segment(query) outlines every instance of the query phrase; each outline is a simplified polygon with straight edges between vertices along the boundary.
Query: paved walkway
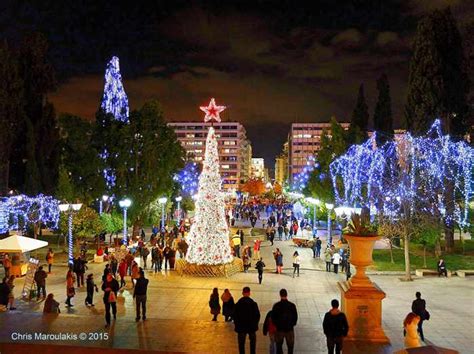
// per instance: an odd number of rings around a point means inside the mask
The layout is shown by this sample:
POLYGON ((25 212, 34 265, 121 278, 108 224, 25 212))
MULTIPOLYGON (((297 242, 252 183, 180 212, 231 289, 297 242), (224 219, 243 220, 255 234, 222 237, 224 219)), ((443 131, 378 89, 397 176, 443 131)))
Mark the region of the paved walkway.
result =
MULTIPOLYGON (((261 252, 267 267, 262 286, 258 284, 257 275, 254 271, 238 274, 231 278, 202 278, 180 277, 173 271, 156 275, 149 273, 148 310, 146 322, 135 323, 134 306, 130 284, 122 291, 118 299, 118 319, 108 332, 104 329, 104 308, 101 301, 102 291, 95 295, 96 307, 91 309, 84 306, 85 288, 80 288, 73 302, 76 306, 67 311, 62 304, 62 313, 56 318, 44 318, 41 313, 42 303, 18 301, 18 310, 0 313, 0 350, 3 354, 1 342, 17 342, 12 337, 13 333, 32 334, 36 332, 51 333, 92 333, 90 340, 58 340, 50 342, 55 344, 115 348, 143 349, 180 352, 221 353, 237 353, 236 337, 231 323, 224 323, 222 316, 217 323, 211 321, 208 305, 209 296, 213 287, 218 287, 220 293, 228 287, 236 300, 240 297, 242 287, 248 285, 252 290, 252 296, 258 303, 263 320, 267 312, 278 299, 278 292, 283 286, 289 291, 289 300, 296 303, 300 315, 296 330, 295 353, 325 353, 325 340, 322 330, 322 320, 332 298, 340 298, 336 283, 344 279, 343 275, 323 271, 323 261, 313 258, 311 249, 298 248, 303 260, 300 278, 290 276, 291 256, 295 249, 290 241, 276 241, 274 246, 282 249, 286 269, 282 275, 274 274, 273 248, 265 241, 261 252)), ((474 281, 470 278, 428 278, 418 279, 413 282, 401 282, 396 276, 371 276, 373 280, 388 294, 383 303, 383 326, 392 343, 391 348, 386 348, 386 353, 403 348, 402 323, 404 316, 408 313, 416 291, 420 291, 427 302, 432 319, 425 323, 425 337, 429 343, 456 349, 463 353, 471 353, 474 346, 472 331, 474 327, 474 281)), ((56 266, 47 281, 47 291, 55 293, 61 303, 65 302, 65 267, 56 266)), ((258 353, 266 353, 268 339, 259 331, 257 341, 258 353)), ((350 353, 361 353, 382 352, 364 348, 348 347, 350 353)), ((103 266, 94 264, 89 267, 99 280, 103 266)), ((22 279, 17 279, 15 293, 19 297, 22 287, 22 279)))

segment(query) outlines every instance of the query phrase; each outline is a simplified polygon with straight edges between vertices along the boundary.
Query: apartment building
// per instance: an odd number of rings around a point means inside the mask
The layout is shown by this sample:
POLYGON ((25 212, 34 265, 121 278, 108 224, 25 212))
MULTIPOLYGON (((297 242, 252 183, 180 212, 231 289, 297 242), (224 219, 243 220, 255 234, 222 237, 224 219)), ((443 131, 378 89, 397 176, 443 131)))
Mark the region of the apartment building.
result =
MULTIPOLYGON (((251 149, 250 143, 246 136, 246 131, 243 125, 237 122, 220 122, 213 125, 217 135, 220 164, 220 172, 222 179, 222 185, 224 189, 238 189, 241 179, 247 177, 250 164, 248 151, 251 149)), ((210 122, 171 122, 167 125, 173 128, 179 141, 185 150, 188 158, 198 163, 202 163, 204 157, 206 140, 209 127, 212 126, 210 122)))
POLYGON ((265 177, 265 172, 264 159, 262 158, 252 158, 251 161, 251 178, 263 179, 264 181, 265 177))
POLYGON ((275 162, 275 181, 279 183, 282 187, 285 184, 288 179, 288 142, 285 142, 283 146, 283 150, 281 154, 276 157, 275 162))
MULTIPOLYGON (((314 155, 316 156, 320 148, 320 141, 323 130, 327 130, 329 135, 331 134, 331 125, 328 121, 327 123, 292 123, 290 133, 288 139, 288 178, 292 181, 295 176, 302 171, 306 164, 309 156, 314 155)), ((347 130, 351 124, 348 123, 340 123, 343 128, 347 130)))

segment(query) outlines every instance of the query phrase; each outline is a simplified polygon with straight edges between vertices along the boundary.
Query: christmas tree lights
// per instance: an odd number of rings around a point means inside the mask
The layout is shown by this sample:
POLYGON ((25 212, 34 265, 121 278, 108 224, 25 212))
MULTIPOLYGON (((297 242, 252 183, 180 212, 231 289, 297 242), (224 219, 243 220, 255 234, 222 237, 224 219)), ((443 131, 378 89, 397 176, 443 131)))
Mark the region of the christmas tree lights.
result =
POLYGON ((474 149, 464 141, 453 142, 448 135, 442 135, 440 122, 438 119, 424 137, 414 137, 407 133, 402 137, 377 148, 374 135, 362 145, 355 145, 348 149, 347 153, 335 160, 330 166, 331 175, 337 203, 341 205, 356 206, 364 206, 393 217, 397 217, 403 205, 408 205, 411 209, 420 208, 427 212, 444 217, 445 222, 449 225, 455 222, 462 227, 469 225, 468 218, 469 203, 472 199, 473 193, 474 149))
POLYGON ((219 158, 218 154, 217 141, 214 128, 210 126, 207 138, 205 156, 203 164, 203 170, 199 178, 199 189, 195 209, 195 217, 187 239, 189 246, 186 256, 186 261, 190 263, 201 265, 218 265, 231 262, 233 259, 229 242, 229 231, 225 216, 225 204, 224 195, 221 189, 221 178, 219 172, 219 158))
POLYGON ((127 123, 129 122, 129 111, 128 98, 125 92, 122 81, 119 64, 119 57, 113 56, 107 65, 105 76, 105 81, 101 107, 106 113, 110 113, 118 120, 127 123))

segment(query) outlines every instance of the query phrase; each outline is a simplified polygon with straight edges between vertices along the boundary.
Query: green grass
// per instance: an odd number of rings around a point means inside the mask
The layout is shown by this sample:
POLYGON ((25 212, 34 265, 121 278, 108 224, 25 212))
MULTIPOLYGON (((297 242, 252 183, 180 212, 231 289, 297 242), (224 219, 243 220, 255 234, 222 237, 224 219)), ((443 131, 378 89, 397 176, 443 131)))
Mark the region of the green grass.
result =
MULTIPOLYGON (((390 262, 390 250, 374 250, 373 255, 374 265, 369 268, 370 270, 385 271, 405 271, 404 257, 404 253, 403 249, 394 249, 393 252, 395 264, 390 262)), ((447 265, 448 270, 454 271, 460 269, 474 269, 474 255, 450 254, 451 255, 444 254, 443 257, 447 265)), ((418 247, 416 247, 416 254, 412 253, 410 255, 411 270, 423 268, 423 256, 418 247)), ((427 268, 436 270, 437 258, 434 256, 427 253, 427 268)))

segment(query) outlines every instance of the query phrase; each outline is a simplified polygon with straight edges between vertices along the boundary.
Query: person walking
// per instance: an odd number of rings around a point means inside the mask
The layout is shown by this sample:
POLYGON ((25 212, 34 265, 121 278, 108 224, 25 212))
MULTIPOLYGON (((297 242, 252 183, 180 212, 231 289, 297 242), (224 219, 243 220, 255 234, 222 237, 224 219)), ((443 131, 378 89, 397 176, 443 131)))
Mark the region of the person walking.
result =
POLYGON ((140 270, 139 274, 139 278, 137 280, 134 290, 133 297, 136 303, 136 322, 140 321, 140 318, 142 318, 144 322, 146 319, 146 311, 147 289, 149 280, 145 278, 144 270, 140 270), (140 312, 140 306, 141 308, 141 315, 140 312))
POLYGON ((338 274, 338 268, 341 261, 341 257, 340 253, 336 252, 335 252, 332 257, 332 263, 334 267, 334 273, 337 274, 338 274))
POLYGON ((85 305, 88 306, 95 306, 93 303, 93 301, 94 289, 97 293, 98 292, 98 288, 94 281, 92 272, 87 277, 86 281, 86 285, 87 295, 85 301, 85 305))
POLYGON ((14 307, 14 303, 15 299, 14 295, 13 290, 15 286, 14 284, 15 276, 11 274, 7 282, 7 284, 9 289, 8 300, 9 309, 12 310, 16 310, 16 307, 14 307))
POLYGON ((326 264, 326 272, 330 272, 331 271, 331 267, 332 253, 329 247, 325 249, 324 256, 326 264))
POLYGON ((212 322, 213 321, 217 321, 217 317, 221 310, 221 307, 219 302, 219 298, 218 289, 216 288, 214 288, 212 293, 211 293, 209 302, 210 312, 213 316, 212 322))
POLYGON ((263 326, 263 335, 265 336, 268 334, 270 342, 269 349, 269 354, 276 354, 277 351, 275 337, 277 329, 273 322, 271 318, 272 313, 272 309, 267 313, 263 326))
POLYGON ((172 251, 170 247, 169 247, 167 243, 163 251, 164 259, 165 271, 167 271, 168 267, 169 266, 171 270, 171 266, 170 262, 172 251))
POLYGON ((294 326, 297 324, 298 316, 296 307, 294 303, 288 301, 288 294, 286 289, 280 289, 280 301, 274 304, 272 310, 271 318, 277 330, 275 335, 275 339, 277 350, 277 354, 283 354, 283 343, 285 339, 288 350, 288 354, 292 354, 295 340, 294 331, 294 326))
POLYGON ((71 299, 75 296, 75 288, 74 290, 75 278, 72 269, 69 269, 67 273, 66 279, 67 297, 66 303, 66 307, 74 307, 71 303, 71 299))
POLYGON ((339 354, 342 352, 343 344, 343 338, 347 335, 349 328, 348 324, 347 319, 344 313, 339 310, 339 302, 336 298, 331 301, 331 310, 326 313, 324 317, 323 324, 323 329, 326 336, 327 342, 328 354, 339 354))
POLYGON ((234 311, 235 303, 233 297, 230 292, 229 289, 225 289, 223 294, 221 295, 221 299, 223 304, 222 309, 222 313, 225 319, 225 322, 232 321, 232 319, 234 311))
POLYGON ((259 260, 260 258, 260 252, 261 244, 261 240, 255 240, 254 243, 254 256, 253 254, 254 259, 259 260))
POLYGON ((257 304, 250 296, 251 292, 249 287, 243 287, 242 296, 236 304, 234 311, 234 317, 235 331, 238 335, 239 354, 245 354, 245 343, 247 335, 249 336, 250 346, 250 354, 256 354, 256 332, 258 329, 258 325, 260 318, 260 312, 257 304))
POLYGON ((274 252, 274 257, 276 265, 276 273, 280 274, 282 273, 283 261, 283 256, 278 247, 274 252))
POLYGON ((404 332, 405 339, 404 340, 405 348, 415 348, 421 346, 420 339, 418 333, 418 325, 421 320, 419 316, 412 312, 410 312, 406 317, 403 322, 404 332))
POLYGON ((295 251, 293 255, 293 266, 294 270, 293 271, 293 278, 295 277, 295 273, 297 273, 298 278, 299 276, 300 263, 301 263, 299 255, 297 251, 295 251))
POLYGON ((445 277, 448 277, 446 266, 446 265, 445 261, 441 258, 440 258, 437 264, 438 274, 439 278, 443 273, 445 277))
POLYGON ((316 243, 315 241, 316 249, 316 257, 319 258, 320 258, 321 249, 322 243, 319 237, 316 237, 316 243))
POLYGON ((142 249, 141 254, 143 261, 144 269, 147 269, 147 260, 150 253, 150 252, 147 246, 145 245, 142 249))
POLYGON ((120 277, 120 288, 121 288, 126 285, 125 278, 125 277, 127 273, 127 264, 125 258, 122 258, 119 265, 118 269, 118 273, 120 277))
POLYGON ((48 273, 51 273, 51 269, 54 262, 54 253, 52 249, 53 248, 49 248, 48 253, 47 251, 46 259, 48 266, 48 273))
POLYGON ((3 261, 2 261, 5 273, 5 277, 8 279, 10 275, 10 269, 12 265, 12 263, 10 259, 8 254, 6 253, 5 253, 3 261))
POLYGON ((117 299, 117 293, 119 289, 119 285, 116 279, 113 278, 112 274, 108 273, 106 277, 106 281, 102 285, 102 289, 104 292, 103 300, 105 307, 105 317, 106 323, 105 328, 109 328, 111 321, 111 308, 112 312, 115 321, 116 317, 117 309, 116 303, 117 299))
POLYGON ((118 261, 114 254, 111 254, 110 259, 110 269, 112 273, 112 274, 115 278, 117 273, 118 267, 118 261))
POLYGON ((84 284, 84 275, 87 268, 86 263, 88 262, 79 257, 79 256, 74 260, 74 264, 73 268, 77 278, 77 284, 78 288, 85 285, 84 284))
POLYGON ((262 258, 260 258, 257 262, 255 267, 257 270, 258 274, 258 278, 259 284, 261 284, 263 279, 263 275, 265 264, 262 258))
POLYGON ((420 292, 416 292, 415 297, 416 295, 416 299, 412 302, 412 312, 419 316, 420 319, 417 325, 418 325, 418 330, 420 337, 420 338, 424 343, 423 322, 425 320, 429 320, 430 316, 427 310, 426 309, 426 302, 425 300, 421 298, 421 294, 420 292))
POLYGON ((40 266, 34 275, 34 280, 37 286, 37 300, 40 300, 40 296, 42 292, 43 298, 44 299, 46 299, 46 291, 45 287, 46 279, 48 275, 47 274, 43 269, 43 266, 40 266))
POLYGON ((134 287, 138 278, 139 278, 139 271, 140 269, 138 265, 134 260, 132 263, 132 271, 131 275, 132 283, 132 287, 134 287))

